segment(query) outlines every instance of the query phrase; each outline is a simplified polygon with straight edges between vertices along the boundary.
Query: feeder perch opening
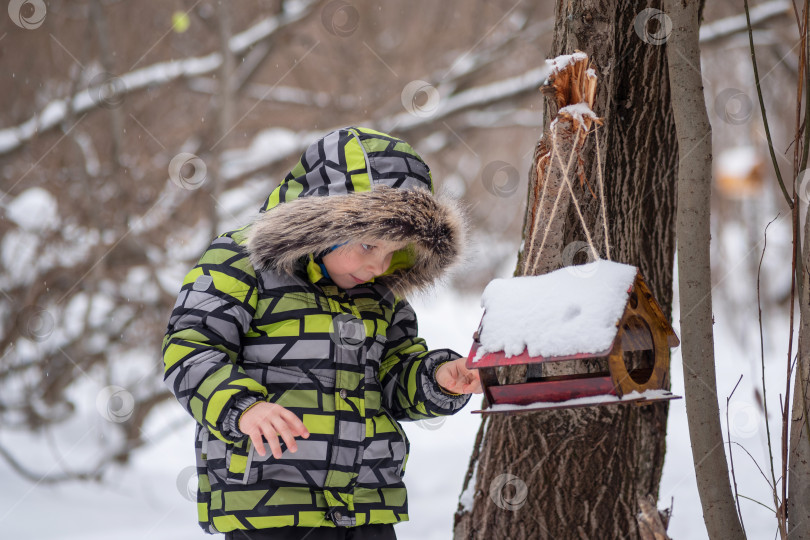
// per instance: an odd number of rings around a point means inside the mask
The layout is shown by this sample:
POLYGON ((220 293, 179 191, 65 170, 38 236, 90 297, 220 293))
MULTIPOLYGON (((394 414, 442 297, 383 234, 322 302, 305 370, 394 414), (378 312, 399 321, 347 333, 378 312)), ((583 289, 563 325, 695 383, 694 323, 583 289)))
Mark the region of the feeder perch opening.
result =
POLYGON ((679 340, 638 269, 628 265, 601 260, 589 264, 564 268, 544 275, 495 280, 485 290, 482 301, 485 311, 467 361, 467 368, 478 369, 485 398, 483 413, 514 413, 546 409, 629 403, 641 404, 679 398, 668 391, 670 347, 679 346, 679 340), (502 367, 526 365, 526 376, 518 383, 506 384, 497 377, 502 367), (556 375, 551 367, 565 364, 588 365, 588 371, 556 375))

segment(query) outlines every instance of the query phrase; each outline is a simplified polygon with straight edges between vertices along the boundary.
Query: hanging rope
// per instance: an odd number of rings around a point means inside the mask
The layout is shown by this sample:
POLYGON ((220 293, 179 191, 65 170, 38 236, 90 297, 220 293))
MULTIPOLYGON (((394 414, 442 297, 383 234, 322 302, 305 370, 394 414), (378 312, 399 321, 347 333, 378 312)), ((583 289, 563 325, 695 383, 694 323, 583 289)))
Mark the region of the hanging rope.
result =
MULTIPOLYGON (((531 230, 528 248, 526 255, 524 258, 524 274, 528 274, 529 265, 531 260, 532 249, 535 243, 534 240, 536 233, 543 211, 542 203, 545 199, 545 195, 551 168, 547 166, 545 177, 543 180, 543 185, 539 199, 537 204, 538 210, 535 216, 531 230)), ((539 179, 540 173, 540 165, 542 161, 542 158, 537 161, 536 168, 537 176, 539 179)), ((553 155, 548 158, 549 163, 553 160, 553 155)))
MULTIPOLYGON (((545 228, 541 243, 532 265, 532 274, 535 274, 546 240, 552 226, 554 217, 558 208, 563 190, 562 186, 558 191, 557 195, 545 228)), ((552 150, 549 162, 549 172, 551 163, 556 156, 562 170, 565 181, 567 181, 568 172, 575 156, 578 138, 574 139, 568 161, 567 166, 563 166, 557 147, 557 137, 556 132, 552 128, 551 135, 552 150)))
MULTIPOLYGON (((571 195, 572 200, 584 231, 588 245, 595 260, 599 260, 599 254, 595 247, 589 230, 586 223, 577 199, 570 182, 569 177, 569 173, 576 147, 576 140, 572 149, 572 153, 563 174, 564 181, 571 195)), ((579 124, 578 129, 582 128, 582 124, 579 124)), ((562 164, 560 160, 560 165, 562 168, 562 164)))
MULTIPOLYGON (((559 206, 563 188, 559 189, 549 216, 537 253, 532 257, 532 248, 541 216, 543 212, 543 202, 551 169, 550 165, 556 157, 563 176, 563 181, 570 194, 576 211, 586 237, 586 241, 595 260, 600 260, 598 251, 595 246, 577 198, 570 181, 569 176, 580 138, 575 136, 566 165, 563 163, 557 144, 557 133, 554 129, 550 132, 551 150, 539 202, 539 209, 535 217, 529 246, 524 267, 524 274, 526 268, 531 268, 531 274, 535 273, 540 262, 543 249, 552 226, 554 217, 559 206)), ((608 259, 610 261, 606 215, 606 205, 604 197, 604 184, 601 169, 601 154, 597 137, 597 168, 599 183, 604 232, 608 259)), ((582 124, 578 124, 578 129, 582 129, 582 124)), ((541 161, 538 159, 538 168, 541 161)), ((594 132, 596 137, 596 128, 594 132)))
POLYGON ((600 198, 604 236, 606 255, 607 261, 611 260, 609 239, 608 238, 607 214, 606 209, 606 200, 604 190, 604 184, 602 170, 602 164, 599 140, 598 128, 595 124, 593 132, 595 140, 597 156, 597 175, 599 184, 600 198))

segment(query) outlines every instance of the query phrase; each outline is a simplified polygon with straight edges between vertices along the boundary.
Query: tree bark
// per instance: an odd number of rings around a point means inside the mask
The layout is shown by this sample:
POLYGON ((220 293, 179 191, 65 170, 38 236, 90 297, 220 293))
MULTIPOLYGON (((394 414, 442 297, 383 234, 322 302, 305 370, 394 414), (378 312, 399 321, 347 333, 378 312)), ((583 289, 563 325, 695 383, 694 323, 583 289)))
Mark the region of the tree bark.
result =
POLYGON ((693 458, 706 527, 711 539, 745 539, 731 489, 718 408, 714 359, 711 289, 710 243, 711 155, 711 130, 704 100, 698 40, 700 6, 698 2, 683 0, 666 0, 666 12, 671 18, 673 30, 667 43, 667 56, 670 75, 673 111, 677 130, 679 152, 677 236, 678 244, 679 297, 681 301, 681 333, 686 407, 693 458))
POLYGON ((809 207, 805 217, 803 240, 804 244, 801 251, 805 270, 800 277, 804 283, 801 289, 799 339, 791 420, 788 484, 788 538, 792 540, 801 540, 810 539, 810 434, 807 422, 807 412, 810 407, 810 345, 810 275, 807 271, 810 265, 810 213, 809 207))
MULTIPOLYGON (((455 520, 455 539, 640 538, 637 522, 638 499, 650 495, 657 499, 665 446, 667 404, 661 403, 643 407, 596 407, 484 419, 465 480, 465 492, 455 520)), ((557 4, 553 56, 584 50, 592 60, 599 80, 594 112, 605 120, 599 132, 612 259, 639 266, 665 314, 671 312, 676 200, 677 145, 671 110, 665 48, 642 40, 634 30, 637 11, 616 0, 563 0, 557 4)), ((591 196, 589 187, 575 182, 575 192, 600 253, 605 257, 601 218, 598 201, 591 196)), ((593 135, 589 137, 583 152, 585 175, 596 192, 597 164, 593 135)), ((562 233, 564 246, 584 239, 578 216, 568 211, 562 233)), ((530 179, 528 209, 536 209, 540 187, 534 174, 530 179)))

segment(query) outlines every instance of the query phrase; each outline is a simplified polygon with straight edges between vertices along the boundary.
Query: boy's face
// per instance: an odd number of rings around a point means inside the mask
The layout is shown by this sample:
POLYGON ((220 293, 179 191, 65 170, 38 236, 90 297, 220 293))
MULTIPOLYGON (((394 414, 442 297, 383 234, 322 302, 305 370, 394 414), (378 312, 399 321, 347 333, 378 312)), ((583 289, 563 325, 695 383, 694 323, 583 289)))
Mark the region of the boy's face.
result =
POLYGON ((406 246, 405 242, 391 242, 378 240, 368 243, 351 243, 340 247, 329 253, 322 258, 323 263, 333 282, 343 289, 348 289, 360 284, 365 283, 382 274, 389 268, 394 252, 406 246))

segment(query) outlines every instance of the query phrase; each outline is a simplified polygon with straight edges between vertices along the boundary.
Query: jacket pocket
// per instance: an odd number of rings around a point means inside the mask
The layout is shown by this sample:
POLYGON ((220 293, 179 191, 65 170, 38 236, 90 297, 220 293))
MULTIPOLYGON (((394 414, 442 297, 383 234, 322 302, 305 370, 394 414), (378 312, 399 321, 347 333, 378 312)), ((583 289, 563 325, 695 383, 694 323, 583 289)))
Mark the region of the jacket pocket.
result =
POLYGON ((255 446, 250 444, 244 457, 235 448, 231 449, 227 462, 226 483, 232 485, 247 485, 277 483, 312 488, 323 488, 328 469, 328 454, 331 444, 326 436, 313 434, 307 439, 296 437, 298 451, 294 453, 289 451, 281 440, 282 456, 276 459, 267 443, 264 447, 265 455, 260 455, 255 446))
POLYGON ((405 432, 399 424, 388 411, 387 409, 383 408, 382 410, 396 432, 399 435, 400 441, 392 441, 391 445, 394 462, 397 464, 397 473, 400 477, 404 476, 405 468, 409 454, 409 441, 405 432))
POLYGON ((252 466, 254 451, 254 447, 250 439, 246 439, 245 441, 239 444, 228 444, 226 448, 225 462, 226 470, 226 482, 230 484, 251 484, 257 481, 258 472, 252 466))

